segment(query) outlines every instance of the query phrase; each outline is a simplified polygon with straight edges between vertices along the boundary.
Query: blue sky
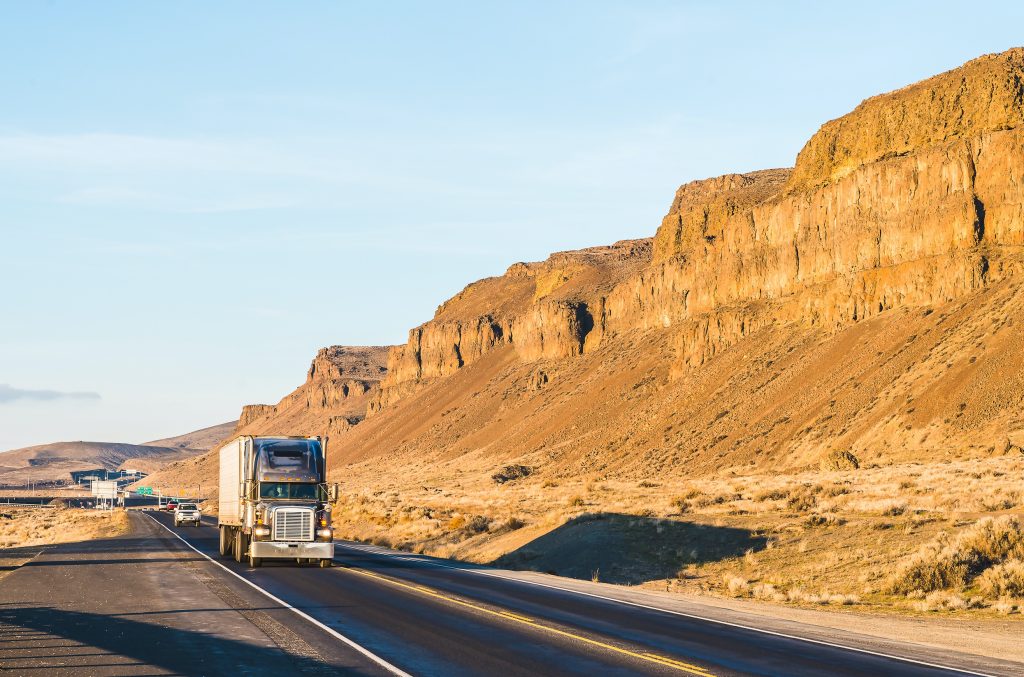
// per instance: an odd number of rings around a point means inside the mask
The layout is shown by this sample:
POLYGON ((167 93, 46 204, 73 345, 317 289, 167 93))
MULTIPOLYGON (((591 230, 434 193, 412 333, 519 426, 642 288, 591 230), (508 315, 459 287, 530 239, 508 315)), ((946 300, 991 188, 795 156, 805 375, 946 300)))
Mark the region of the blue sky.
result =
POLYGON ((816 3, 552 2, 487 3, 51 2, 4 4, 0 29, 0 449, 67 439, 143 441, 230 420, 246 402, 275 402, 299 383, 317 347, 333 344, 390 344, 404 341, 409 328, 430 318, 437 305, 471 281, 556 251, 652 235, 680 182, 724 173, 790 165, 802 144, 821 123, 849 111, 861 100, 1019 43, 1024 10, 1014 4, 952 3, 864 3, 829 9, 816 3))

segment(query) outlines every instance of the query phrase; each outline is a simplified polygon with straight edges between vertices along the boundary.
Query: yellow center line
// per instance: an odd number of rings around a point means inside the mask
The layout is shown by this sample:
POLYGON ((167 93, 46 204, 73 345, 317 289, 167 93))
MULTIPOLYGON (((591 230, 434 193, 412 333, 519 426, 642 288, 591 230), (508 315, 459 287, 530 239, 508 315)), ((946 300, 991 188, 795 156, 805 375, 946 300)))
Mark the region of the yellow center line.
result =
POLYGON ((525 616, 506 611, 496 610, 441 593, 432 588, 416 584, 410 584, 357 567, 344 567, 340 570, 371 577, 392 585, 404 588, 448 602, 491 615, 496 616, 614 652, 657 664, 702 677, 714 677, 713 673, 702 667, 650 652, 637 652, 544 624, 539 623, 525 616))

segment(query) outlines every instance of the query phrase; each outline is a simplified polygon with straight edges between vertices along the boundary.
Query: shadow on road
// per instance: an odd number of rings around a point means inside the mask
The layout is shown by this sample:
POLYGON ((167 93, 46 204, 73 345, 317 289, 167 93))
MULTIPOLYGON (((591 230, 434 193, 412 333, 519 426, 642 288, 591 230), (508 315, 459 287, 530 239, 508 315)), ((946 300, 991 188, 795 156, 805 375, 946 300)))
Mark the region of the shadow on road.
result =
POLYGON ((596 513, 577 517, 492 562, 493 566, 541 571, 579 579, 591 579, 620 584, 634 584, 675 577, 682 566, 711 562, 741 556, 749 550, 763 550, 768 539, 745 529, 611 513, 596 513))
MULTIPOLYGON (((101 653, 69 653, 40 646, 31 651, 30 668, 37 674, 62 667, 73 666, 78 656, 121 656, 129 661, 110 662, 110 666, 141 665, 154 666, 181 675, 214 674, 291 674, 297 671, 306 674, 327 674, 326 666, 319 661, 295 655, 287 655, 275 646, 259 646, 201 632, 140 622, 113 616, 64 610, 52 607, 27 606, 18 608, 0 608, 0 641, 5 641, 10 636, 23 637, 26 630, 43 633, 53 640, 67 640, 84 649, 98 649, 101 653)), ((82 666, 86 670, 100 666, 91 662, 82 666)), ((24 668, 9 664, 16 673, 24 668)), ((4 662, 10 663, 16 656, 8 656, 4 662)), ((337 670, 331 667, 331 674, 337 674, 337 670)))

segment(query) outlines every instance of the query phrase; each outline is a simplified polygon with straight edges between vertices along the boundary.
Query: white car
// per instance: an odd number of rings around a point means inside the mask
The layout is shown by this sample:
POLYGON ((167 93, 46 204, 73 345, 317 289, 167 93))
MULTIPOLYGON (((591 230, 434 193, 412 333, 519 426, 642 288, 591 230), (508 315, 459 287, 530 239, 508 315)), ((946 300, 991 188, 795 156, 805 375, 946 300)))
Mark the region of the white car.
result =
POLYGON ((181 503, 174 509, 174 524, 176 528, 184 523, 192 523, 192 525, 198 527, 201 522, 201 511, 195 503, 181 503))

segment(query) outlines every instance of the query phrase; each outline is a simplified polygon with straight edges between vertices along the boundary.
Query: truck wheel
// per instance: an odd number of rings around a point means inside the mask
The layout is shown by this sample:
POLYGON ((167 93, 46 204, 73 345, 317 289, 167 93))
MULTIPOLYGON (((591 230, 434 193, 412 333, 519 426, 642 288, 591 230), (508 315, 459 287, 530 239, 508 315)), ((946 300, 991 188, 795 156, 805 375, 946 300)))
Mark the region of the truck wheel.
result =
POLYGON ((239 563, 243 563, 247 554, 248 546, 247 538, 241 528, 237 528, 235 532, 234 552, 235 560, 239 563))
POLYGON ((231 552, 231 541, 229 537, 228 527, 221 525, 219 527, 219 554, 223 557, 227 557, 231 552))
POLYGON ((249 566, 252 568, 257 568, 261 567, 262 563, 262 557, 255 557, 250 553, 249 558, 249 566))
POLYGON ((324 558, 319 561, 319 567, 322 568, 330 568, 332 564, 332 560, 330 559, 324 558))

